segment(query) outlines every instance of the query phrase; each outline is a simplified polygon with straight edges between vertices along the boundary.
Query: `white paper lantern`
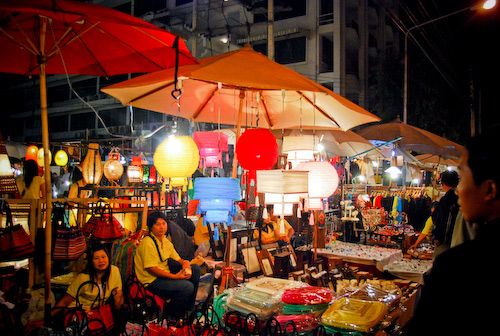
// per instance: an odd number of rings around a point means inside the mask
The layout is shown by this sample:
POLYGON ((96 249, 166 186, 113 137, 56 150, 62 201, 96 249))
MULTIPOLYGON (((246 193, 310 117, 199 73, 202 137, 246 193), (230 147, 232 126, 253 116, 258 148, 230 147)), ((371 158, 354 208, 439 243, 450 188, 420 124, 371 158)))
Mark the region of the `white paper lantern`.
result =
POLYGON ((325 198, 331 196, 336 190, 338 186, 339 180, 336 169, 328 162, 324 161, 318 162, 312 161, 299 164, 296 169, 302 171, 309 171, 309 198, 325 198))

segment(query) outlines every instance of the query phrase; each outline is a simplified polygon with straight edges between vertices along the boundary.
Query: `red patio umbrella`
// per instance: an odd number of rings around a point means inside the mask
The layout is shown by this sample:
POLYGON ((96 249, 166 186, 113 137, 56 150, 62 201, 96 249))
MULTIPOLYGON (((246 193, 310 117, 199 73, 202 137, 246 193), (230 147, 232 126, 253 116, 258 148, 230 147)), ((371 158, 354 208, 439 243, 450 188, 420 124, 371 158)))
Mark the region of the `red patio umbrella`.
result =
MULTIPOLYGON (((14 73, 28 75, 38 74, 40 78, 40 99, 45 171, 50 172, 46 84, 46 74, 82 74, 104 76, 136 72, 151 72, 174 66, 176 61, 180 64, 192 64, 196 62, 183 42, 174 35, 140 19, 112 9, 97 5, 72 1, 54 0, 1 0, 0 5, 0 44, 2 48, 0 55, 0 72, 14 73)), ((50 275, 51 228, 50 221, 52 202, 50 174, 46 172, 45 177, 47 208, 45 251, 46 256, 45 273, 46 308, 50 306, 50 275)))

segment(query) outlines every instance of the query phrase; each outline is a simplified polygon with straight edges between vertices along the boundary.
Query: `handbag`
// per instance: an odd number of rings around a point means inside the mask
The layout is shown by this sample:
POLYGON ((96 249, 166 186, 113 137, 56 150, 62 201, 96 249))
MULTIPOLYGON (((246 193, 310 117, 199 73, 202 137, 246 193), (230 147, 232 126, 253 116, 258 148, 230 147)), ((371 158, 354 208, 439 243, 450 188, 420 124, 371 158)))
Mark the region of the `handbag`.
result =
POLYGON ((80 257, 85 251, 87 247, 85 239, 79 227, 76 226, 70 227, 69 222, 68 213, 70 212, 65 205, 59 205, 54 207, 53 226, 55 229, 55 235, 53 251, 53 260, 64 261, 71 261, 79 259, 80 257))
POLYGON ((88 235, 99 240, 110 241, 124 237, 123 236, 123 231, 122 227, 120 223, 112 214, 111 208, 109 204, 105 203, 98 206, 94 212, 94 213, 87 223, 87 227, 85 230, 88 235))
POLYGON ((101 335, 112 330, 114 326, 114 322, 111 304, 105 303, 104 300, 105 295, 102 295, 102 301, 101 298, 101 290, 97 283, 93 281, 84 281, 78 288, 76 295, 76 305, 77 309, 70 315, 67 315, 65 321, 65 326, 71 325, 75 319, 82 320, 87 320, 88 328, 91 334, 101 335), (97 287, 98 291, 96 297, 91 306, 91 310, 85 311, 79 300, 79 296, 81 289, 88 285, 97 287))
POLYGON ((35 248, 29 236, 20 224, 14 225, 13 224, 11 209, 6 201, 1 201, 0 206, 2 213, 5 213, 6 219, 6 224, 4 228, 0 228, 0 261, 9 261, 20 260, 31 257, 34 255, 35 248))

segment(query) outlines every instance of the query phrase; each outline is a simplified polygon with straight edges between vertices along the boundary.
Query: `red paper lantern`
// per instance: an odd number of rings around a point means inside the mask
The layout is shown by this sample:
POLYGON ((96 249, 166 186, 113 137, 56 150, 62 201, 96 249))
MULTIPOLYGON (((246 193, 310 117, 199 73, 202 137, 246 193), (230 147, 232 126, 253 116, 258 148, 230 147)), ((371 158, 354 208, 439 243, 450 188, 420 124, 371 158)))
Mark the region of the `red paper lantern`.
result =
POLYGON ((265 170, 273 168, 277 161, 278 157, 278 147, 275 136, 269 130, 256 128, 258 129, 248 129, 241 135, 236 144, 236 152, 238 161, 243 168, 247 170, 265 170))

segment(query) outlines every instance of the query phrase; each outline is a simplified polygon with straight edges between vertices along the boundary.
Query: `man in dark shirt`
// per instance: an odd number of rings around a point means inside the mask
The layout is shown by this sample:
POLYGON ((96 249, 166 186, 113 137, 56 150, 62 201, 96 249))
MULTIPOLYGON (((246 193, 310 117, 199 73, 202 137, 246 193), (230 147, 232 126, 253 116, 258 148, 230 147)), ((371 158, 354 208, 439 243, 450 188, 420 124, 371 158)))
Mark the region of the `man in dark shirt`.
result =
POLYGON ((420 299, 416 307, 414 317, 408 326, 407 335, 490 335, 498 334, 498 309, 497 305, 500 300, 500 294, 491 273, 500 259, 500 251, 498 247, 498 240, 500 236, 500 175, 498 149, 498 140, 492 136, 480 136, 470 140, 462 157, 459 169, 461 178, 457 190, 461 210, 465 219, 470 222, 478 223, 478 234, 474 240, 467 241, 444 252, 435 259, 432 269, 425 280, 420 299))
POLYGON ((458 197, 455 190, 459 182, 458 172, 454 171, 449 171, 447 170, 441 173, 440 179, 442 188, 445 193, 439 201, 435 210, 432 215, 432 219, 434 224, 434 229, 432 233, 434 239, 436 243, 436 256, 450 247, 454 224, 458 211, 458 197))

